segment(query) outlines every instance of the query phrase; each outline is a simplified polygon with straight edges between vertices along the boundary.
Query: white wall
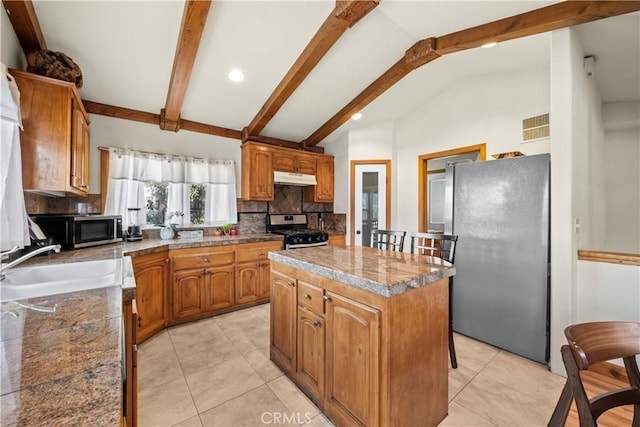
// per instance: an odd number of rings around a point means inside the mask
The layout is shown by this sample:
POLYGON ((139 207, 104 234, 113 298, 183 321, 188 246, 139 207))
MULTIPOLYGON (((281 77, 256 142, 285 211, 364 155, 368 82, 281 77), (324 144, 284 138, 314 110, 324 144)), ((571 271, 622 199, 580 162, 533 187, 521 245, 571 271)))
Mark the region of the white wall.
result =
POLYGON ((349 195, 350 183, 349 179, 350 163, 348 152, 349 146, 348 142, 349 136, 346 132, 336 140, 329 144, 324 145, 320 144, 325 148, 325 154, 334 156, 334 213, 347 213, 349 209, 349 195))
POLYGON ((161 130, 158 126, 137 122, 90 114, 90 193, 100 193, 100 156, 98 146, 111 146, 165 154, 172 154, 215 159, 229 159, 236 161, 236 184, 238 197, 240 195, 241 175, 241 153, 239 140, 225 138, 188 131, 170 132, 161 130))
POLYGON ((392 166, 403 165, 396 176, 398 216, 394 216, 393 226, 400 229, 418 230, 418 156, 430 153, 482 143, 487 143, 487 156, 490 160, 490 154, 511 151, 519 151, 529 155, 549 152, 549 138, 522 144, 522 119, 549 112, 549 70, 545 66, 538 69, 482 75, 462 82, 445 90, 418 109, 397 122, 397 154, 392 166))
POLYGON ((0 32, 1 36, 0 47, 0 61, 9 67, 22 70, 26 69, 26 60, 7 14, 5 8, 2 7, 0 22, 0 32))
POLYGON ((605 147, 603 156, 605 164, 605 175, 604 179, 606 196, 603 205, 606 209, 607 221, 603 228, 606 232, 606 242, 597 248, 609 251, 629 253, 640 253, 640 102, 625 102, 624 103, 604 104, 603 113, 605 128, 605 147))

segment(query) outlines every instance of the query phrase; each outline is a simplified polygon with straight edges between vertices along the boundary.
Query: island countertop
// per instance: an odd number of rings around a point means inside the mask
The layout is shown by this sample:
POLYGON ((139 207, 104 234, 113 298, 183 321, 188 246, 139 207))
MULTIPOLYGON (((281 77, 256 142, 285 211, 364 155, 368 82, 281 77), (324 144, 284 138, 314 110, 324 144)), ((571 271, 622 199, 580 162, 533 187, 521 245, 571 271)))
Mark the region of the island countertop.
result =
POLYGON ((455 275, 455 266, 439 258, 356 246, 338 247, 326 246, 273 252, 269 252, 269 258, 273 261, 315 274, 386 297, 398 295, 412 289, 418 288, 448 277, 455 275))

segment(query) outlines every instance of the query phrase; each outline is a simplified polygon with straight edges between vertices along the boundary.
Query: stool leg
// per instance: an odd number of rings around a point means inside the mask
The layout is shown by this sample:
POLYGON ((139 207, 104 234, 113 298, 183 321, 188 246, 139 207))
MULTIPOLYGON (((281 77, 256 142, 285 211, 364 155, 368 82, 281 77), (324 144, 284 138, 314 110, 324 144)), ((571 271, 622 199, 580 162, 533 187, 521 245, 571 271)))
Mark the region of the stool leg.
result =
POLYGON ((457 360, 455 350, 453 336, 452 323, 452 302, 453 282, 452 278, 449 278, 449 320, 448 331, 449 347, 449 351, 452 368, 457 369, 457 360))
POLYGON ((553 413, 547 427, 564 427, 573 399, 573 397, 568 380, 563 389, 553 413))

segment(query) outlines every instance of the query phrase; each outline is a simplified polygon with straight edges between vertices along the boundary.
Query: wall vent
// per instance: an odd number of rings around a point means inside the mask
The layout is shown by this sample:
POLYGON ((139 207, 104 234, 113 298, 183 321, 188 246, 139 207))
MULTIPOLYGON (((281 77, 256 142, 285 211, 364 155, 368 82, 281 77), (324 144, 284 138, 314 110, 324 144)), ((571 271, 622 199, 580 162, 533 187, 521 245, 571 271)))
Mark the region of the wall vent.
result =
POLYGON ((528 142, 544 138, 548 138, 550 136, 549 113, 529 118, 523 119, 523 142, 528 142))

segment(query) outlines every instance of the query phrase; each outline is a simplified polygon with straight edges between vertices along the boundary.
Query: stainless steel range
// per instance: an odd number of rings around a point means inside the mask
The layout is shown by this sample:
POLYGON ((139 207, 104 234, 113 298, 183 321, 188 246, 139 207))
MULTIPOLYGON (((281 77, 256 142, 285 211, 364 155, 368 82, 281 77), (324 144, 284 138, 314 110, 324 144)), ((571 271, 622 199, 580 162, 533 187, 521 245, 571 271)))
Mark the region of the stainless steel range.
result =
POLYGON ((311 247, 324 246, 328 246, 328 233, 317 230, 309 230, 307 218, 306 214, 295 214, 293 215, 267 215, 267 225, 266 230, 269 232, 284 235, 284 243, 285 249, 293 249, 311 247))

